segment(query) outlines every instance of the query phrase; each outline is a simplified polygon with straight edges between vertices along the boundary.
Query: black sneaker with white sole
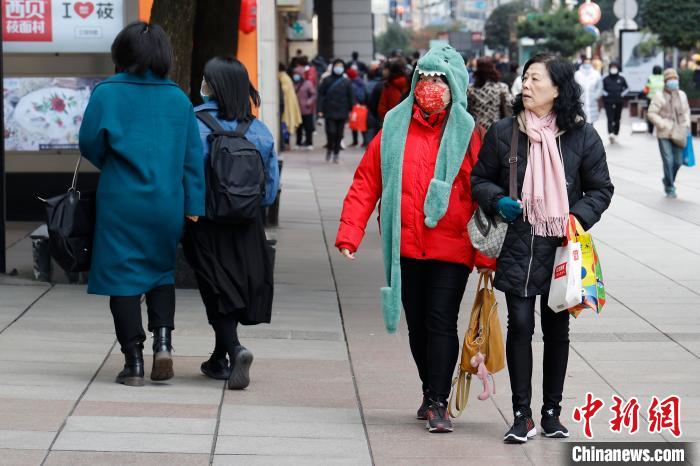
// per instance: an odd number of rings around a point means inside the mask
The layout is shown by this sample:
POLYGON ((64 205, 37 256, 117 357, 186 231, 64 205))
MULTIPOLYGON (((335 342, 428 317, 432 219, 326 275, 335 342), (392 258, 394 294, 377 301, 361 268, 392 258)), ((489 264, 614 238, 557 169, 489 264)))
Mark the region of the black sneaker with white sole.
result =
POLYGON ((567 428, 561 424, 559 417, 555 415, 554 410, 550 409, 544 413, 541 420, 542 434, 543 435, 549 438, 568 438, 570 434, 567 428))
POLYGON ((514 422, 510 429, 504 434, 504 443, 519 444, 526 443, 531 438, 535 437, 537 432, 534 422, 530 416, 526 416, 519 411, 515 413, 514 422))

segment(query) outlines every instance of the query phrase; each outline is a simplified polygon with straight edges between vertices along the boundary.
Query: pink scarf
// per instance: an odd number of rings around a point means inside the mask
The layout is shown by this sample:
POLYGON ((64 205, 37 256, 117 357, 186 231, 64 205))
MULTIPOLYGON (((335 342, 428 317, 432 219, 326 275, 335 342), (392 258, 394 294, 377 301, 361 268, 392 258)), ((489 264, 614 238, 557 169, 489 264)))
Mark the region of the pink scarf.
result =
POLYGON ((544 236, 562 237, 566 236, 567 221, 569 216, 569 207, 565 173, 562 158, 557 145, 556 136, 559 130, 556 124, 556 116, 553 112, 541 118, 537 117, 533 112, 525 109, 524 113, 526 130, 531 145, 523 187, 522 194, 524 213, 524 219, 532 225, 533 235, 544 236))

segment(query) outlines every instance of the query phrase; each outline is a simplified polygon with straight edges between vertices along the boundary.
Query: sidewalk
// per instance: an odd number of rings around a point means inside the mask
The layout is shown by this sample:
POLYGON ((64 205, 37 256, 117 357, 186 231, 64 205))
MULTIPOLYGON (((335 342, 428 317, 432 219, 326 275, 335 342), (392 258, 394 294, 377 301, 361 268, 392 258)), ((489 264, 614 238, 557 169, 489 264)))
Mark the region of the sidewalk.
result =
MULTIPOLYGON (((322 152, 286 152, 277 251, 275 300, 272 325, 241 329, 241 340, 256 355, 248 390, 235 392, 199 374, 199 364, 208 357, 214 340, 195 290, 179 290, 175 337, 175 379, 134 389, 112 383, 122 363, 105 298, 86 295, 82 286, 57 285, 52 287, 10 277, 0 278, 0 464, 76 464, 407 465, 431 463, 433 458, 442 458, 440 465, 486 461, 490 464, 561 464, 561 442, 540 437, 522 446, 502 445, 501 436, 511 418, 507 371, 496 374, 497 395, 486 403, 476 400, 474 387, 470 404, 451 435, 428 435, 423 422, 413 419, 421 394, 404 324, 396 335, 387 335, 383 329, 378 291, 383 282, 381 251, 375 215, 370 222, 366 238, 354 262, 345 261, 332 247, 343 198, 361 154, 357 149, 342 151, 340 165, 326 164, 322 152)), ((592 423, 596 440, 673 441, 671 434, 646 434, 649 397, 682 396, 683 441, 700 441, 700 321, 697 316, 700 221, 700 170, 684 169, 679 176, 678 201, 664 199, 661 184, 661 167, 655 138, 645 135, 629 135, 624 128, 620 143, 608 149, 608 159, 617 191, 613 204, 594 233, 604 268, 609 302, 602 316, 586 315, 571 323, 572 339, 562 418, 572 432, 572 440, 582 440, 582 428, 571 420, 572 408, 583 405, 587 390, 607 403, 592 423), (641 432, 633 436, 609 432, 611 394, 640 398, 641 432)), ((541 395, 541 337, 538 323, 534 342, 533 411, 538 412, 541 395)), ((32 251, 18 233, 9 252, 10 268, 32 251)), ((463 303, 459 332, 464 332, 475 284, 472 276, 463 303)), ((505 328, 505 305, 499 292, 501 321, 505 328)))

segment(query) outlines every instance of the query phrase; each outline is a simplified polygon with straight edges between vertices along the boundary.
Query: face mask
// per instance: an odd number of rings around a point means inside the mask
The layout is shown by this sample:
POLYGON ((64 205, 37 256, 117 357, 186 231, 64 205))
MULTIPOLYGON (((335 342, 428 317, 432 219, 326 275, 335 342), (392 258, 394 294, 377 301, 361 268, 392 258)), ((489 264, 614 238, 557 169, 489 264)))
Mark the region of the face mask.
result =
POLYGON ((678 90, 679 88, 679 80, 673 79, 666 81, 666 88, 670 90, 678 90))
POLYGON ((592 69, 592 65, 587 63, 583 64, 582 66, 584 70, 588 70, 592 69))
POLYGON ((301 77, 298 75, 294 75, 293 78, 294 82, 299 82, 301 81, 301 77))
POLYGON ((451 99, 450 89, 444 84, 440 84, 427 81, 419 81, 416 85, 414 92, 415 99, 419 107, 425 112, 429 114, 433 114, 441 111, 445 109, 449 103, 451 99))
POLYGON ((340 66, 337 66, 333 68, 333 70, 334 74, 339 75, 339 76, 343 74, 345 70, 344 71, 344 67, 340 66))
POLYGON ((617 68, 611 68, 610 70, 610 74, 615 75, 617 75, 619 71, 617 68))

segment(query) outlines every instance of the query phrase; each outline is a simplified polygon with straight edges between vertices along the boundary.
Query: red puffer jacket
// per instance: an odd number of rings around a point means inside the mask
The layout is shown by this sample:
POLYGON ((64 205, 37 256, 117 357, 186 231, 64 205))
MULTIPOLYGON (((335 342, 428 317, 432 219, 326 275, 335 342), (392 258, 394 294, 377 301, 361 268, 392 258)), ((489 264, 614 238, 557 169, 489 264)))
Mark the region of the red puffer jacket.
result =
MULTIPOLYGON (((429 259, 464 264, 470 268, 474 266, 495 269, 495 261, 479 254, 472 246, 467 231, 467 224, 477 206, 471 195, 470 176, 481 146, 481 137, 475 129, 463 163, 453 185, 448 211, 433 230, 425 226, 423 208, 428 188, 434 172, 445 112, 424 118, 421 111, 416 106, 408 132, 403 164, 401 210, 401 256, 416 259, 429 259)), ((353 182, 344 201, 339 228, 335 244, 338 249, 346 248, 352 252, 357 250, 364 236, 367 223, 381 195, 382 190, 380 149, 381 133, 371 142, 356 171, 353 182)))

